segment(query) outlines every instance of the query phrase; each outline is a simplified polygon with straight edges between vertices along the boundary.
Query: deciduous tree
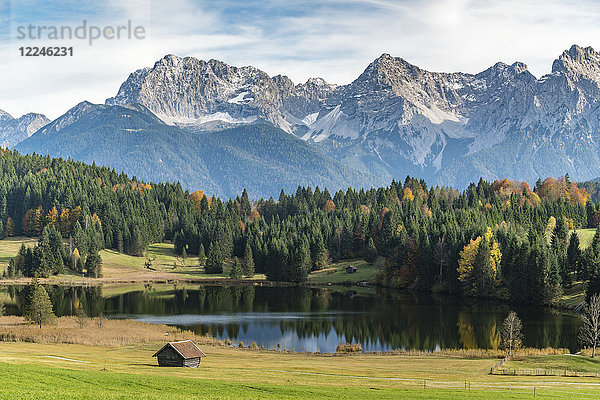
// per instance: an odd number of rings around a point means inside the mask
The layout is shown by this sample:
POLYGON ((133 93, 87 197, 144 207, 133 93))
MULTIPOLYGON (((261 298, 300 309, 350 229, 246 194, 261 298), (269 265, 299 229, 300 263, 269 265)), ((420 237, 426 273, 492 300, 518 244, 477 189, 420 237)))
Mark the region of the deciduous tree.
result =
POLYGON ((579 334, 579 340, 583 345, 592 347, 592 358, 595 358, 595 351, 600 341, 600 295, 593 295, 590 300, 589 303, 585 306, 581 315, 582 325, 579 334))

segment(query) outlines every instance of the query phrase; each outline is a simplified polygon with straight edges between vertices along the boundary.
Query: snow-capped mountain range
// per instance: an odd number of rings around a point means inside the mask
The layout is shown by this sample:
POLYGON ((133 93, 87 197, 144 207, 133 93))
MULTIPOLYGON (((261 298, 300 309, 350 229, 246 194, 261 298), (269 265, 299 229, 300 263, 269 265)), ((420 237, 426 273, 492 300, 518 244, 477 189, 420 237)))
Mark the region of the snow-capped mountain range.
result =
MULTIPOLYGON (((551 73, 536 79, 520 61, 512 64, 497 63, 479 74, 430 72, 411 64, 403 59, 384 54, 375 60, 352 82, 346 85, 334 85, 316 77, 298 85, 283 75, 271 76, 253 66, 236 67, 217 60, 202 61, 191 57, 165 56, 151 67, 134 71, 121 86, 116 96, 107 99, 105 105, 80 104, 24 142, 20 148, 35 151, 43 136, 44 148, 58 148, 49 142, 61 140, 57 133, 83 118, 89 121, 75 125, 88 129, 98 121, 98 114, 123 120, 111 126, 128 127, 123 132, 136 132, 135 119, 124 122, 122 109, 109 112, 111 107, 143 107, 143 113, 157 115, 157 121, 200 134, 243 126, 271 124, 310 146, 295 148, 315 149, 331 163, 332 159, 353 171, 377 178, 375 184, 411 175, 424 178, 431 183, 462 188, 481 177, 491 180, 505 177, 533 182, 538 178, 568 174, 573 179, 581 181, 600 177, 600 54, 590 47, 584 48, 574 45, 554 60, 551 73)), ((263 159, 265 165, 274 162, 284 165, 286 156, 278 153, 277 160, 263 159)), ((143 130, 155 123, 146 115, 143 130)), ((191 149, 178 149, 173 143, 173 152, 183 152, 191 149)), ((165 128, 155 125, 154 132, 164 132, 165 128)), ((0 116, 0 130, 4 122, 7 117, 0 116)), ((219 182, 214 181, 211 187, 219 187, 219 182)), ((343 185, 337 174, 336 184, 343 185)), ((69 136, 78 133, 70 128, 69 136)))
POLYGON ((202 61, 191 57, 183 58, 171 55, 167 55, 150 68, 141 69, 131 74, 121 86, 116 96, 106 100, 106 105, 121 105, 135 103, 143 104, 167 123, 185 126, 206 127, 206 123, 218 121, 232 124, 239 123, 251 123, 260 119, 268 121, 287 132, 292 133, 295 125, 307 125, 302 120, 313 114, 318 113, 325 100, 336 87, 320 79, 310 79, 304 84, 296 85, 288 78, 284 76, 269 77, 265 72, 253 67, 234 67, 217 60, 202 61))
POLYGON ((349 84, 337 86, 315 77, 302 84, 295 84, 285 76, 270 77, 264 72, 252 67, 237 68, 215 60, 205 61, 168 55, 149 68, 136 71, 123 83, 117 95, 107 100, 106 105, 142 103, 167 123, 209 127, 209 122, 244 123, 265 119, 289 133, 295 133, 334 157, 356 168, 398 178, 408 173, 432 179, 437 183, 462 186, 481 176, 488 179, 503 177, 532 180, 549 175, 561 175, 567 172, 577 179, 587 179, 600 175, 598 147, 600 140, 600 54, 593 49, 574 46, 562 53, 552 66, 552 72, 538 79, 528 71, 525 64, 516 62, 511 65, 498 63, 478 74, 429 72, 398 58, 384 54, 372 62, 358 78, 349 84))

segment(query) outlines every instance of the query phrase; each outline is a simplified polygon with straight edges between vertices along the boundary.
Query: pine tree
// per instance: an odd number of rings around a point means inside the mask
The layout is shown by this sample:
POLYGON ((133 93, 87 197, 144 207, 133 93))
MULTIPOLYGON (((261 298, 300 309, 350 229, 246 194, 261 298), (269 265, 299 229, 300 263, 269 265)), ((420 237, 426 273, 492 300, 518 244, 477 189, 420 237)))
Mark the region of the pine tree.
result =
POLYGON ((205 271, 208 274, 221 274, 223 271, 223 262, 221 252, 218 246, 213 243, 211 243, 209 247, 209 252, 206 260, 205 271))
POLYGON ((479 245, 477 254, 474 261, 473 270, 474 292, 477 295, 485 297, 489 297, 492 293, 494 284, 494 277, 491 264, 491 260, 490 245, 487 239, 483 238, 479 245))
POLYGON ((241 207, 242 217, 245 218, 250 215, 251 211, 251 206, 246 189, 244 188, 241 198, 241 207))
POLYGON ((234 262, 231 269, 229 277, 232 279, 241 279, 242 277, 243 272, 242 267, 239 261, 238 257, 234 257, 234 262))
POLYGON ((595 295, 596 295, 600 294, 600 268, 595 268, 595 271, 591 277, 587 285, 586 290, 586 302, 589 302, 591 298, 595 295))
POLYGON ((8 278, 12 278, 16 275, 15 270, 16 270, 15 265, 14 259, 11 259, 9 262, 6 272, 7 272, 7 276, 8 278))
POLYGON ((51 301, 44 287, 36 282, 35 280, 30 287, 30 293, 25 307, 25 311, 24 315, 26 320, 39 326, 41 330, 43 324, 51 323, 55 318, 51 301))
POLYGON ((252 253, 252 250, 249 243, 246 243, 245 249, 244 252, 243 264, 242 264, 244 276, 251 277, 253 277, 255 273, 255 266, 252 253))
POLYGON ((204 246, 201 242, 199 249, 199 257, 198 255, 199 262, 199 266, 204 266, 206 260, 206 256, 204 246))
POLYGON ((84 257, 87 253, 88 247, 87 238, 83 229, 78 221, 76 221, 74 227, 73 237, 74 247, 78 249, 81 256, 84 257))
POLYGON ((550 249, 546 254, 544 266, 544 286, 542 294, 544 298, 543 304, 553 304, 557 302, 562 294, 562 292, 558 251, 554 249, 550 249))
POLYGON ((102 261, 97 249, 94 247, 89 250, 89 254, 86 258, 85 267, 87 276, 91 277, 98 278, 102 277, 102 261))
POLYGON ((373 238, 369 238, 367 245, 364 251, 364 258, 369 264, 373 264, 377 258, 377 250, 374 243, 373 238))
POLYGON ((282 278, 284 281, 295 282, 305 282, 311 266, 311 258, 308 244, 306 241, 302 241, 299 247, 298 247, 293 251, 292 262, 287 265, 286 272, 282 278))
POLYGON ((562 251, 565 249, 568 232, 566 221, 564 217, 560 217, 556 219, 556 224, 552 233, 552 238, 551 243, 553 248, 562 251))
POLYGON ((329 254, 325 245, 324 240, 322 235, 318 232, 313 246, 314 248, 313 253, 314 255, 312 265, 312 270, 320 270, 326 268, 328 264, 329 260, 329 254))
POLYGON ((579 236, 575 230, 571 235, 569 240, 569 244, 567 250, 567 258, 568 272, 573 273, 580 274, 580 266, 581 254, 579 236))
POLYGON ((186 242, 185 235, 182 229, 175 235, 174 240, 174 249, 176 254, 181 255, 183 251, 185 248, 186 242))

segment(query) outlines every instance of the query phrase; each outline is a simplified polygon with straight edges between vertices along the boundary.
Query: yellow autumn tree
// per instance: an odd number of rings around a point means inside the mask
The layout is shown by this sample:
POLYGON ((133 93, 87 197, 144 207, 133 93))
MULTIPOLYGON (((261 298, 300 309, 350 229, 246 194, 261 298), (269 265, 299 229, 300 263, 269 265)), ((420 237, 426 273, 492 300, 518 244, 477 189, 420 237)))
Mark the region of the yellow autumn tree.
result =
POLYGON ((415 197, 412 190, 409 188, 404 188, 403 193, 403 200, 406 200, 413 201, 415 197))
POLYGON ((59 219, 59 229, 63 236, 68 236, 69 233, 71 228, 70 223, 70 210, 67 208, 63 208, 60 214, 59 219))
POLYGON ((6 236, 14 236, 14 231, 15 227, 12 218, 8 217, 7 222, 6 220, 5 230, 6 236))
POLYGON ((473 271, 475 259, 477 255, 482 237, 480 236, 475 239, 472 239, 463 249, 459 254, 458 268, 459 278, 460 282, 466 282, 471 276, 473 271))
POLYGON ((54 207, 47 212, 46 217, 45 216, 47 226, 48 225, 57 226, 59 219, 59 214, 57 209, 55 205, 54 207))
POLYGON ((41 205, 35 210, 34 219, 34 227, 36 235, 39 236, 41 233, 44 227, 44 211, 41 205))
POLYGON ((205 196, 205 194, 202 190, 198 190, 193 192, 192 192, 189 197, 193 204, 194 204, 194 208, 198 211, 196 212, 201 212, 201 204, 202 198, 206 197, 205 196))
POLYGON ((491 228, 488 227, 484 235, 486 239, 490 246, 490 257, 491 267, 494 279, 496 279, 497 275, 500 265, 502 255, 497 241, 495 241, 491 228))
POLYGON ((72 253, 72 266, 75 270, 77 262, 80 258, 80 254, 78 249, 76 248, 75 248, 72 253))
MULTIPOLYGON (((468 243, 459 254, 458 268, 459 280, 464 283, 469 281, 472 277, 475 264, 475 260, 479 251, 479 247, 482 241, 482 237, 480 236, 468 243)), ((498 243, 494 239, 491 229, 488 227, 484 235, 485 239, 485 243, 489 243, 490 257, 490 266, 492 278, 496 279, 502 256, 498 243)))
POLYGON ((395 232, 397 237, 401 237, 403 233, 404 228, 402 224, 398 224, 397 229, 396 227, 396 232, 395 232))
POLYGON ((97 225, 101 227, 102 225, 101 221, 99 217, 96 213, 93 213, 92 218, 91 217, 93 226, 94 225, 97 225))
POLYGON ((70 214, 69 222, 70 226, 71 227, 75 226, 76 222, 80 220, 82 213, 82 211, 80 206, 76 206, 75 208, 71 209, 70 214))

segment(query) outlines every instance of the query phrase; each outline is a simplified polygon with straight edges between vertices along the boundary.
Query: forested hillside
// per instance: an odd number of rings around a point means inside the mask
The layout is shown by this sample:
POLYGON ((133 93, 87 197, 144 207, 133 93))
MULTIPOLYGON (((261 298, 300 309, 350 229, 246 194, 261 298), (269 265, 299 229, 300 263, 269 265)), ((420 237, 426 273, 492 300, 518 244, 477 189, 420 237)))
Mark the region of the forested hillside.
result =
POLYGON ((40 247, 56 249, 48 256, 40 249, 36 268, 17 267, 16 273, 45 276, 69 268, 83 274, 83 268, 77 265, 76 258, 87 261, 100 248, 110 248, 133 255, 143 256, 149 243, 172 239, 176 253, 206 254, 206 272, 220 272, 224 258, 239 257, 238 273, 264 272, 270 280, 303 282, 310 271, 324 268, 332 261, 360 257, 372 262, 378 257, 385 259, 378 280, 381 285, 427 290, 460 292, 470 296, 497 297, 521 302, 551 304, 574 279, 599 281, 600 251, 600 233, 585 252, 580 251, 577 235, 569 235, 570 229, 598 226, 600 212, 587 193, 567 178, 539 180, 532 191, 526 183, 505 180, 472 184, 463 193, 450 188, 428 187, 425 182, 410 178, 378 189, 338 191, 332 195, 326 189, 301 187, 293 195, 282 192, 277 200, 250 200, 246 191, 234 199, 210 198, 200 191, 189 193, 176 184, 145 183, 103 167, 41 156, 24 156, 6 150, 0 157, 0 232, 4 235, 40 236, 40 247), (59 236, 68 239, 64 250, 54 244, 59 236))
POLYGON ((381 179, 348 167, 324 154, 313 146, 267 123, 236 126, 216 132, 193 131, 166 124, 141 105, 130 105, 126 107, 97 105, 83 102, 18 145, 17 149, 20 153, 49 155, 108 166, 146 180, 158 182, 181 182, 184 188, 203 189, 206 193, 233 198, 245 188, 255 197, 277 195, 281 189, 294 190, 298 185, 315 186, 318 182, 331 188, 366 187, 385 183, 381 179))

